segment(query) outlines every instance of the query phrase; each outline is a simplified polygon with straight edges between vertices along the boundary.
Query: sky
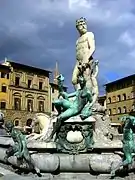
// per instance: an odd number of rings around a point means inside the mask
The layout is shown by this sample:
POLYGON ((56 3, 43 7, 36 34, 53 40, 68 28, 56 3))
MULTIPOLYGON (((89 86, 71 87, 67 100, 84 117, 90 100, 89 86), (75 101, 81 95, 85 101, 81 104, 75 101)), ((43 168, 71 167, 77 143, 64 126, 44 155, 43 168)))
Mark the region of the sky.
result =
POLYGON ((76 19, 83 17, 87 18, 88 27, 88 31, 92 31, 95 35, 96 47, 94 58, 99 60, 99 66, 98 83, 101 96, 104 92, 104 88, 103 85, 107 83, 126 76, 129 75, 134 74, 135 70, 135 4, 134 0, 21 0, 23 1, 15 0, 0 0, 0 59, 1 61, 6 57, 16 62, 22 63, 46 69, 54 69, 56 61, 58 62, 59 70, 65 77, 65 83, 70 91, 74 90, 71 82, 72 72, 76 61, 75 56, 75 44, 79 35, 75 26, 76 19))

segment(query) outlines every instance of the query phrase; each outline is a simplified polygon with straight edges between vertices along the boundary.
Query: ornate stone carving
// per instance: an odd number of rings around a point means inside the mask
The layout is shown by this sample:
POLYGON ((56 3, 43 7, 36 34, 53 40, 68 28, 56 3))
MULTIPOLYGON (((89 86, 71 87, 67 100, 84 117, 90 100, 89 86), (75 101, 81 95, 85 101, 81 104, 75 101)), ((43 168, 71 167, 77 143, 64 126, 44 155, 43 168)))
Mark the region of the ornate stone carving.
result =
POLYGON ((76 116, 78 117, 74 117, 78 120, 75 121, 71 118, 68 120, 62 123, 60 129, 56 135, 57 137, 56 145, 58 152, 60 152, 72 154, 77 154, 81 152, 87 152, 87 151, 92 149, 94 144, 93 137, 93 126, 94 118, 93 121, 89 120, 82 121, 80 117, 76 116))

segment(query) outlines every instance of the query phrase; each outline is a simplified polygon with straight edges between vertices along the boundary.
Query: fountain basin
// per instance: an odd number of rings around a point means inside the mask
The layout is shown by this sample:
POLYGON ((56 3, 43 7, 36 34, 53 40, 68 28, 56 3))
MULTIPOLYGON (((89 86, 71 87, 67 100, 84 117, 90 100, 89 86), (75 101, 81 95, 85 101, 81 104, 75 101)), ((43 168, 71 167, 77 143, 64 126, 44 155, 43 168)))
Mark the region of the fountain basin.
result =
MULTIPOLYGON (((117 165, 120 161, 121 163, 121 158, 119 155, 111 153, 99 154, 94 153, 90 154, 82 154, 76 155, 62 154, 58 153, 60 154, 39 153, 35 153, 31 155, 31 156, 35 164, 41 171, 46 172, 51 172, 51 173, 56 171, 65 172, 88 172, 105 173, 109 173, 111 165, 114 161, 117 165)), ((9 163, 19 168, 19 166, 17 158, 14 156, 13 156, 8 159, 9 163)), ((4 158, 5 156, 6 148, 0 148, 0 160, 1 162, 5 162, 4 158)))

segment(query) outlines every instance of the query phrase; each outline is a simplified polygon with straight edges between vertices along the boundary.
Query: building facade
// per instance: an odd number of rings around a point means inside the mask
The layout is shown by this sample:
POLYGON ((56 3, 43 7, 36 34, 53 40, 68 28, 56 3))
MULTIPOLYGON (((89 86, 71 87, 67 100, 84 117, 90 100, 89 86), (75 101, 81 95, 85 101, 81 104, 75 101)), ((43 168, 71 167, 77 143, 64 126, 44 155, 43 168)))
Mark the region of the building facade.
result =
POLYGON ((8 107, 9 103, 9 80, 10 68, 6 66, 2 65, 0 65, 0 109, 4 110, 5 109, 10 107, 8 107))
POLYGON ((40 112, 47 113, 51 113, 50 103, 50 92, 49 75, 50 71, 37 68, 14 62, 7 60, 3 63, 3 66, 10 70, 9 74, 9 78, 4 80, 7 84, 7 89, 8 89, 5 100, 8 101, 6 105, 5 110, 1 108, 5 115, 5 119, 11 119, 13 120, 15 125, 18 126, 24 126, 29 125, 35 113, 40 112))
POLYGON ((131 76, 126 77, 115 81, 107 84, 105 85, 106 87, 106 94, 107 106, 107 110, 108 112, 112 123, 119 123, 119 121, 118 119, 120 116, 129 114, 130 112, 135 110, 135 75, 131 75, 131 76))
POLYGON ((106 109, 106 95, 103 95, 98 97, 98 102, 100 105, 105 107, 106 109))

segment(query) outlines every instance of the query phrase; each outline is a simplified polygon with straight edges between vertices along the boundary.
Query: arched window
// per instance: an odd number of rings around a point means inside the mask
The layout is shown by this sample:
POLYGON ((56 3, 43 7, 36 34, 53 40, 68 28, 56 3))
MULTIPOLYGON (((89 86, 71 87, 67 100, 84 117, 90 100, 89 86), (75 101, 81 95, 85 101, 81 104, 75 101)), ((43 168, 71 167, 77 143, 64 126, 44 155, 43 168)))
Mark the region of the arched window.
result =
POLYGON ((30 118, 29 118, 26 123, 27 124, 25 125, 30 127, 32 123, 32 119, 30 118))
POLYGON ((121 108, 119 106, 118 108, 118 114, 122 113, 121 112, 121 108))
POLYGON ((126 94, 124 92, 122 100, 126 100, 126 94))
POLYGON ((30 112, 34 111, 33 110, 33 100, 32 99, 28 99, 27 102, 27 110, 30 112))
POLYGON ((19 126, 19 120, 15 120, 14 122, 14 126, 19 126))
POLYGON ((123 108, 123 113, 127 113, 127 109, 125 105, 123 108))
POLYGON ((113 114, 112 113, 110 108, 109 111, 109 115, 113 114))
POLYGON ((117 101, 121 101, 121 96, 119 94, 117 97, 117 101))
POLYGON ((131 98, 135 98, 135 92, 133 90, 131 93, 131 98))
POLYGON ((15 97, 14 100, 14 109, 17 110, 21 110, 21 99, 17 97, 15 97))
POLYGON ((32 124, 32 120, 33 119, 29 118, 26 123, 26 129, 25 130, 26 134, 28 134, 32 133, 32 129, 31 124, 32 124))
POLYGON ((39 112, 44 112, 44 101, 38 101, 38 106, 39 112))
POLYGON ((44 108, 45 104, 45 100, 44 96, 40 96, 36 99, 38 99, 38 111, 40 112, 44 112, 45 110, 45 106, 44 108))
POLYGON ((114 102, 116 102, 116 97, 114 95, 112 98, 113 103, 114 102))

